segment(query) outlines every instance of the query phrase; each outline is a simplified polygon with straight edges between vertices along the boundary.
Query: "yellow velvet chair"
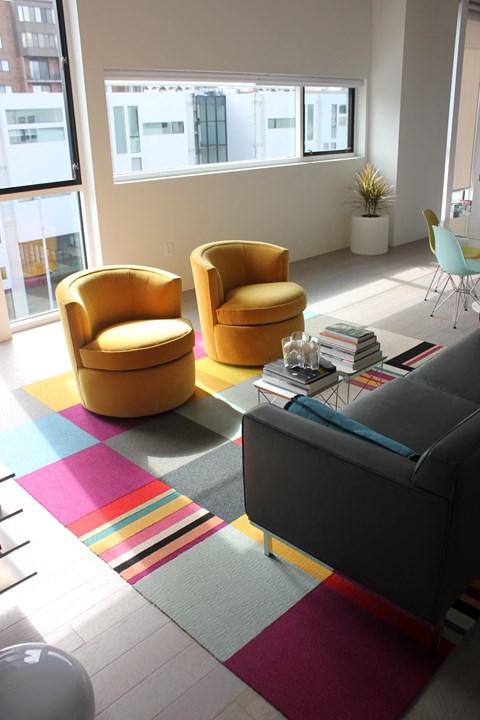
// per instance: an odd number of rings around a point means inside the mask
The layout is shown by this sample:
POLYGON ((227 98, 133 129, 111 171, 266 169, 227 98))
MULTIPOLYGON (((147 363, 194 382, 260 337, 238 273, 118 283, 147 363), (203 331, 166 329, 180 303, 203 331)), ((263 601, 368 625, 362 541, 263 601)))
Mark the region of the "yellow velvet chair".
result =
POLYGON ((193 350, 195 339, 191 322, 181 316, 181 278, 163 270, 140 266, 115 265, 89 269, 72 274, 61 281, 56 290, 56 298, 81 403, 91 412, 114 417, 132 417, 156 414, 175 408, 189 399, 195 388, 195 368, 193 350))
POLYGON ((245 366, 260 366, 282 355, 281 339, 295 331, 302 331, 304 327, 303 311, 306 306, 306 293, 302 287, 288 280, 289 251, 285 248, 264 242, 232 240, 208 243, 194 249, 190 256, 205 351, 209 357, 223 363, 245 366))

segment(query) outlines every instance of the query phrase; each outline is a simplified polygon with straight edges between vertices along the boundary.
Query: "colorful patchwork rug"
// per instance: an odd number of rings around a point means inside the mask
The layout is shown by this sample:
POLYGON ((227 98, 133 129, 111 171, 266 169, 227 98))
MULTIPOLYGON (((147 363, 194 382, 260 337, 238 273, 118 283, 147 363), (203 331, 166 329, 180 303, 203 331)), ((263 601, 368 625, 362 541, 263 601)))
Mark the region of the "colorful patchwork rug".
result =
MULTIPOLYGON (((262 537, 244 514, 242 478, 241 422, 243 413, 259 401, 253 382, 262 369, 228 367, 206 358, 199 335, 196 346, 196 392, 188 403, 174 411, 149 418, 123 420, 94 416, 79 405, 71 373, 29 385, 3 396, 0 424, 0 458, 13 470, 20 485, 104 561, 215 656, 291 720, 395 720, 407 708, 441 662, 428 654, 429 630, 370 593, 340 578, 337 574, 277 541, 272 560, 263 556, 262 537)), ((377 334, 388 359, 380 375, 355 379, 362 392, 402 375, 442 350, 439 346, 379 330, 377 334)), ((441 654, 446 655, 477 618, 480 586, 472 588, 449 613, 441 654)), ((310 317, 306 325, 312 334, 325 325, 331 318, 310 317)))

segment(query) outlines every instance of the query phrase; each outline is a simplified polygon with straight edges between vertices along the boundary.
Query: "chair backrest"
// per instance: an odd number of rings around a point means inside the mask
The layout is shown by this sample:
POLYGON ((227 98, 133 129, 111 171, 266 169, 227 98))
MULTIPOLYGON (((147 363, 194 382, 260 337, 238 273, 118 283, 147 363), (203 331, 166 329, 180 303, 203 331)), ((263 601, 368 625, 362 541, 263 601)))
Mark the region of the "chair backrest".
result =
POLYGON ((435 251, 435 240, 433 230, 433 226, 439 226, 439 220, 436 214, 433 210, 429 209, 424 209, 422 212, 423 215, 427 224, 428 232, 428 236, 430 248, 433 254, 435 251))
POLYGON ((217 243, 212 243, 203 249, 202 254, 204 260, 216 267, 219 273, 224 293, 236 287, 254 283, 275 282, 288 280, 288 250, 282 247, 258 241, 221 241, 217 243))
MULTIPOLYGON (((60 282, 56 290, 57 303, 61 316, 65 315, 65 325, 72 325, 71 330, 74 335, 82 328, 78 341, 80 346, 89 341, 102 329, 110 325, 133 320, 181 317, 181 277, 160 269, 140 266, 115 265, 89 269, 72 274, 60 282), (77 320, 71 323, 73 314, 77 320)), ((79 344, 72 338, 73 345, 79 344)))
POLYGON ((460 244, 455 234, 449 229, 437 226, 433 226, 435 242, 435 254, 439 264, 443 270, 449 274, 463 276, 472 274, 466 263, 460 244))

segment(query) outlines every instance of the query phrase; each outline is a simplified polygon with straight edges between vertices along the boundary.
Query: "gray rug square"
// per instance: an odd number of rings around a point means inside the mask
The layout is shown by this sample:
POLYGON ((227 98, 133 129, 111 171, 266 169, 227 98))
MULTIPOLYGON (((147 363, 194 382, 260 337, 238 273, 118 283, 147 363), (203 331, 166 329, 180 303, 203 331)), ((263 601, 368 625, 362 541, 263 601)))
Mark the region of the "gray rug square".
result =
POLYGON ((31 422, 47 415, 52 414, 53 410, 21 388, 13 391, 0 391, 0 405, 1 409, 0 418, 0 432, 31 422))
POLYGON ((163 476, 162 480, 167 484, 208 510, 218 517, 229 523, 245 513, 243 487, 242 460, 242 448, 234 442, 227 442, 221 446, 163 476))
POLYGON ((172 411, 158 416, 142 425, 124 432, 106 441, 107 445, 157 478, 162 478, 168 473, 221 446, 225 442, 225 438, 200 424, 182 416, 176 412, 172 411))

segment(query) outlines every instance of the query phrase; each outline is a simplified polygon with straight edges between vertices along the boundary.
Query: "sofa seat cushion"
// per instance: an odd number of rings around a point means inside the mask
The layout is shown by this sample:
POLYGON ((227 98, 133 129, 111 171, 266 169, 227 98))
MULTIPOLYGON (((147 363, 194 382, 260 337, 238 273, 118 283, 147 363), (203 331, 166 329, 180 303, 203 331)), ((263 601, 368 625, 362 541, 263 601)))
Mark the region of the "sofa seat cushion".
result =
POLYGON ((411 448, 418 454, 422 453, 478 408, 476 403, 454 396, 432 387, 418 383, 409 382, 406 378, 399 378, 363 395, 341 410, 341 413, 411 448))
POLYGON ((472 374, 473 369, 479 364, 480 356, 480 331, 475 331, 450 347, 446 348, 435 358, 409 373, 407 377, 410 382, 427 385, 475 402, 480 406, 480 383, 475 382, 475 378, 472 374))
POLYGON ((225 301, 217 310, 217 320, 219 324, 237 326, 262 325, 285 321, 302 313, 306 306, 306 294, 304 289, 295 282, 286 281, 280 282, 251 284, 235 288, 226 293, 225 301))
POLYGON ((285 405, 285 409, 306 418, 323 425, 357 437, 415 461, 419 460, 419 456, 410 448, 384 435, 373 430, 367 426, 354 420, 323 403, 310 397, 296 396, 285 405))
POLYGON ((80 349, 80 355, 84 367, 97 370, 120 371, 144 369, 167 363, 179 358, 192 350, 195 341, 193 328, 189 320, 182 318, 145 320, 118 323, 100 331, 94 340, 80 349))

